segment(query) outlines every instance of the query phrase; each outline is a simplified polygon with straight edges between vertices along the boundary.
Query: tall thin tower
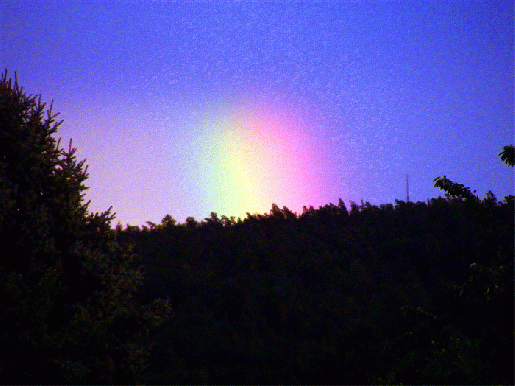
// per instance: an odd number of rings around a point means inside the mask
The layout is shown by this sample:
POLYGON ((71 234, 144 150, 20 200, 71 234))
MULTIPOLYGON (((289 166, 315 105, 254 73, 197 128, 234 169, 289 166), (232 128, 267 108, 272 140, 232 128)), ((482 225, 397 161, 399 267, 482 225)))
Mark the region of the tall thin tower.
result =
POLYGON ((407 173, 406 176, 406 202, 409 202, 410 201, 409 194, 409 178, 407 173))

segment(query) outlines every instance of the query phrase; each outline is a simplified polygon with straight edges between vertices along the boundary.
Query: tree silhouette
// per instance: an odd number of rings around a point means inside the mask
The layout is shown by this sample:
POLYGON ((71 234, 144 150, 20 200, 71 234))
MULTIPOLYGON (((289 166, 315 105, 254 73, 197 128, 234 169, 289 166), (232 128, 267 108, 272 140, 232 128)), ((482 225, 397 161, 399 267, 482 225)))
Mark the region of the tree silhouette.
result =
POLYGON ((514 167, 515 165, 515 147, 512 145, 507 145, 503 147, 503 150, 499 155, 502 161, 506 163, 509 166, 514 167))
POLYGON ((446 196, 447 195, 452 198, 462 198, 468 201, 477 201, 478 197, 471 192, 469 187, 466 187, 462 184, 456 183, 450 180, 445 176, 435 178, 434 182, 435 182, 434 186, 446 192, 446 196))
POLYGON ((119 245, 109 225, 114 217, 109 210, 103 213, 90 214, 84 201, 85 181, 88 177, 85 161, 77 161, 72 142, 66 150, 53 137, 61 123, 56 121, 56 114, 41 101, 41 97, 26 95, 16 80, 8 79, 7 69, 0 80, 0 344, 0 380, 5 383, 90 383, 137 382, 149 352, 149 345, 145 340, 151 329, 163 321, 168 308, 166 301, 157 301, 147 306, 140 305, 132 298, 142 279, 142 274, 135 265, 134 256, 130 250, 119 245))
MULTIPOLYGON (((469 187, 466 187, 462 184, 456 183, 450 180, 445 176, 441 177, 434 178, 434 186, 446 192, 446 195, 452 198, 461 198, 467 201, 471 201, 476 202, 479 200, 478 197, 471 192, 469 187)), ((508 166, 515 167, 515 147, 512 145, 508 145, 503 147, 503 151, 499 155, 502 161, 506 163, 508 166)))

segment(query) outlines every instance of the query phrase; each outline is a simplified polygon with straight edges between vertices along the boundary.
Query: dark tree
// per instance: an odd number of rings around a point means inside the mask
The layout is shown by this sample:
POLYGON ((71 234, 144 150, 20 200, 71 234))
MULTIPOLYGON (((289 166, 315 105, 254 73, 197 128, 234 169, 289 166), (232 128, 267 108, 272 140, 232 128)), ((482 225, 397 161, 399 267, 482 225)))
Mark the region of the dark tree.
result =
MULTIPOLYGON (((471 192, 469 187, 465 187, 463 184, 455 183, 444 176, 442 177, 438 177, 434 179, 434 186, 446 192, 446 195, 452 198, 461 198, 467 201, 478 201, 478 197, 471 192)), ((506 163, 508 166, 515 167, 515 147, 512 145, 507 145, 503 147, 503 151, 498 154, 502 161, 506 163)))
POLYGON ((0 80, 0 345, 0 382, 8 383, 136 383, 142 371, 150 348, 147 337, 150 331, 162 322, 168 310, 167 302, 158 300, 144 307, 132 298, 143 278, 130 251, 116 243, 116 233, 109 227, 114 216, 109 212, 90 214, 84 201, 85 181, 88 176, 84 161, 77 161, 71 142, 66 150, 53 137, 61 123, 39 97, 25 94, 16 80, 8 79, 7 69, 0 80))
POLYGON ((508 165, 514 168, 515 164, 515 147, 512 145, 507 145, 503 147, 503 150, 499 155, 502 161, 506 163, 508 165))
POLYGON ((478 201, 478 197, 471 192, 469 187, 465 187, 463 184, 455 183, 444 176, 435 178, 434 182, 435 182, 434 186, 446 192, 446 195, 452 198, 462 198, 468 201, 478 201))

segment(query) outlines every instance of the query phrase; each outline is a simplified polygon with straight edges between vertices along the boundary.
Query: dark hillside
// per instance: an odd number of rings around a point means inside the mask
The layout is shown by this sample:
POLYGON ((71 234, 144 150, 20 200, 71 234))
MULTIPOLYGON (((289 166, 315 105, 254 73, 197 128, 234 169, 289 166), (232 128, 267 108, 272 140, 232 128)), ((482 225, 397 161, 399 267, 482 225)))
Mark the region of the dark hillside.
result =
POLYGON ((396 201, 396 205, 351 204, 350 214, 343 203, 307 209, 299 216, 274 205, 269 215, 250 215, 242 221, 213 216, 198 223, 191 219, 185 224, 176 224, 169 215, 160 224, 142 228, 132 227, 117 231, 119 240, 133 244, 147 275, 141 293, 146 299, 169 298, 172 311, 170 318, 159 332, 146 383, 468 383, 513 384, 513 226, 514 204, 512 195, 500 203, 490 194, 482 201, 442 198, 417 203, 396 201))

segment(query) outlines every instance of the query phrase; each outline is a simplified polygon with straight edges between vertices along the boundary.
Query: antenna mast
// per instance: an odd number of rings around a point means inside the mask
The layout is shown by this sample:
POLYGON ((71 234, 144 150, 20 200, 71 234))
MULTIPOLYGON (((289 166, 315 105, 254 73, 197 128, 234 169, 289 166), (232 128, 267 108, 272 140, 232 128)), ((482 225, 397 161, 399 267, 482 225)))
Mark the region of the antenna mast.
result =
POLYGON ((409 183, 408 174, 406 174, 406 202, 409 202, 410 201, 409 196, 409 183))

